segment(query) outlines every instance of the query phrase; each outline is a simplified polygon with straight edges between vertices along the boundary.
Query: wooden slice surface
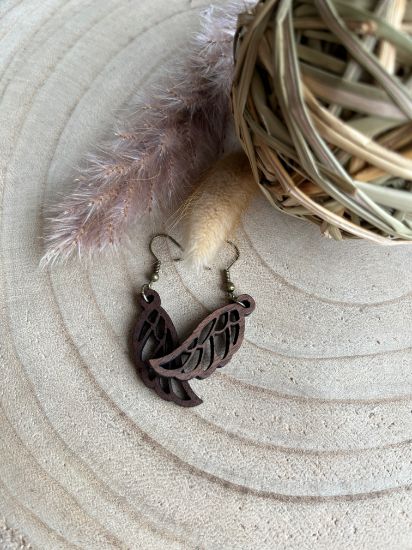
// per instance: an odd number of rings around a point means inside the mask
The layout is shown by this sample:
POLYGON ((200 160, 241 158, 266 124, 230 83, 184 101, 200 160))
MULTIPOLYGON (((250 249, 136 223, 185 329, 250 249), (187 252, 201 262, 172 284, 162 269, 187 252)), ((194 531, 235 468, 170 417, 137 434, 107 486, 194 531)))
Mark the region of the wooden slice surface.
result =
MULTIPOLYGON (((80 159, 110 128, 116 112, 133 93, 161 73, 196 26, 199 3, 182 0, 7 0, 0 3, 1 184, 0 277, 0 514, 6 529, 16 530, 28 545, 38 549, 277 549, 412 549, 412 247, 383 248, 363 242, 336 243, 320 237, 316 227, 275 212, 263 197, 258 197, 244 219, 236 237, 242 257, 231 272, 238 291, 254 296, 258 308, 246 322, 245 343, 228 367, 205 381, 192 383, 205 404, 188 411, 161 400, 140 381, 130 361, 128 337, 137 315, 136 296, 152 265, 148 247, 150 227, 138 227, 119 255, 87 264, 76 262, 47 271, 39 268, 44 207, 58 193, 68 189, 80 159)), ((225 266, 228 251, 223 251, 212 270, 199 277, 180 264, 166 263, 156 287, 180 334, 185 335, 207 312, 223 303, 219 268, 225 266)))

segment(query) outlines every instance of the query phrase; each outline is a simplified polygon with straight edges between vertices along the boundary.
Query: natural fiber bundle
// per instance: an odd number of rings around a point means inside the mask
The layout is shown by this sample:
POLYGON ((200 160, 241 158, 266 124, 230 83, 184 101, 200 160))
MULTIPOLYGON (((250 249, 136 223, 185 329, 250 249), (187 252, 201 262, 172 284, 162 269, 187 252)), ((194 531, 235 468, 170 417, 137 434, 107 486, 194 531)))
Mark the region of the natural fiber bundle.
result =
POLYGON ((324 233, 337 239, 347 236, 356 236, 382 243, 411 242, 412 235, 412 1, 401 0, 261 0, 254 11, 241 15, 235 49, 236 70, 232 95, 237 131, 251 164, 255 179, 260 182, 265 193, 276 207, 292 215, 303 217, 320 224, 324 233))
POLYGON ((203 177, 196 189, 183 208, 183 215, 185 227, 185 240, 184 244, 186 261, 197 269, 208 265, 224 242, 235 230, 243 213, 249 205, 252 198, 258 189, 250 169, 249 161, 243 152, 236 152, 220 159, 203 177))

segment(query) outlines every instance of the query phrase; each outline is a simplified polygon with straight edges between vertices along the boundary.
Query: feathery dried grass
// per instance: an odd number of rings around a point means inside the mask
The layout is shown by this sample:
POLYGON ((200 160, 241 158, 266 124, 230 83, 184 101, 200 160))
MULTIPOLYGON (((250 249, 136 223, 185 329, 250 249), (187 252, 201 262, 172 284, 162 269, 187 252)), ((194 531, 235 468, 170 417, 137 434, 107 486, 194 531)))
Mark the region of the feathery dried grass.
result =
POLYGON ((42 261, 43 266, 66 259, 77 252, 79 256, 99 252, 117 245, 132 222, 148 214, 154 218, 167 216, 187 194, 195 180, 222 152, 226 126, 231 113, 229 99, 233 68, 233 40, 238 12, 245 8, 247 2, 234 1, 223 7, 211 7, 203 13, 201 27, 188 49, 181 53, 182 57, 169 72, 168 76, 143 95, 136 98, 126 110, 127 116, 118 122, 114 136, 99 147, 99 153, 89 155, 77 181, 77 188, 50 209, 45 230, 46 253, 42 261))

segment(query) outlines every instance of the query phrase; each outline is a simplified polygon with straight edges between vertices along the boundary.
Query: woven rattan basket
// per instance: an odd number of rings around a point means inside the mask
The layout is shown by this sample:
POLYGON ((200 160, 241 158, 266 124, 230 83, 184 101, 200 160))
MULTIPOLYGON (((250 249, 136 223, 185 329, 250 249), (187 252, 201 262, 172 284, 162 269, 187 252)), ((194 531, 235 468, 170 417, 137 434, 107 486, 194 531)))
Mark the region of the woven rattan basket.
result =
POLYGON ((336 239, 354 236, 385 244, 412 243, 412 0, 261 0, 254 9, 240 16, 235 44, 235 75, 232 93, 233 108, 237 131, 251 164, 255 176, 265 194, 276 208, 295 216, 306 218, 320 225, 323 233, 336 239))

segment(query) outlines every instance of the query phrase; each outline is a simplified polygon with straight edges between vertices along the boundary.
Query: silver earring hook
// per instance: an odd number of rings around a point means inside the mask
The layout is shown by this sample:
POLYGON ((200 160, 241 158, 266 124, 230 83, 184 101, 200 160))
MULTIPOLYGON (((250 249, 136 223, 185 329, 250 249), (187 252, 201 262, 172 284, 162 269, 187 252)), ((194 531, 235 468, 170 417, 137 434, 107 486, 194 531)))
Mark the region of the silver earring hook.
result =
MULTIPOLYGON (((156 254, 153 249, 153 244, 156 239, 161 237, 168 239, 172 242, 183 252, 183 248, 179 242, 169 235, 165 233, 160 233, 153 236, 151 240, 149 245, 149 249, 151 253, 155 260, 155 262, 152 275, 151 274, 150 282, 143 285, 141 293, 146 302, 149 301, 146 294, 146 290, 151 288, 154 282, 158 281, 160 269, 162 262, 156 254)), ((180 261, 180 257, 173 260, 176 261, 180 261)))

